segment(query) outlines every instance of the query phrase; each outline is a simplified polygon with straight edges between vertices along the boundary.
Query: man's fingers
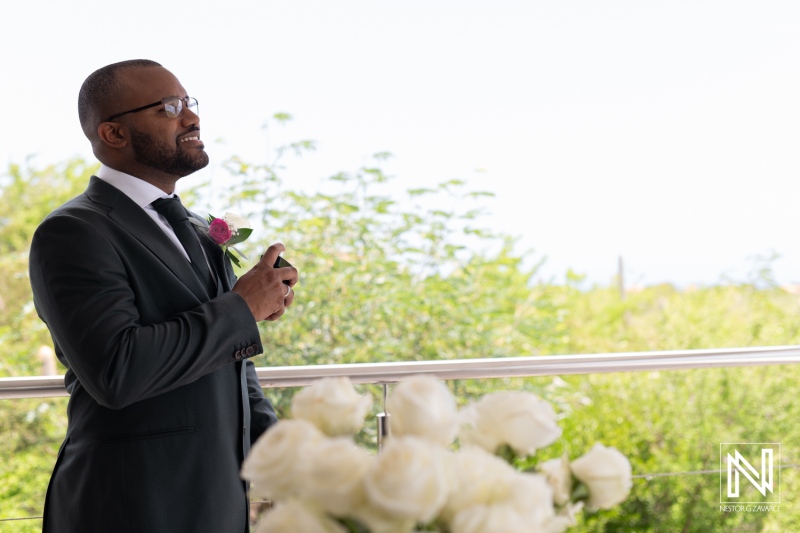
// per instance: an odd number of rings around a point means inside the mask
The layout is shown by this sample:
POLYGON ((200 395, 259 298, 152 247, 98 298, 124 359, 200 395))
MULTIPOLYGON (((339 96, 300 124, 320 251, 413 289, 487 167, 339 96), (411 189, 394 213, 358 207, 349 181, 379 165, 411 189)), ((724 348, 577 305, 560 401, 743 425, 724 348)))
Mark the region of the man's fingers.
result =
POLYGON ((276 269, 279 273, 281 281, 291 287, 296 284, 299 278, 298 272, 296 268, 292 267, 285 267, 276 269))
POLYGON ((282 309, 266 317, 265 320, 272 321, 278 320, 285 312, 285 308, 282 308, 282 309))
POLYGON ((279 263, 287 266, 274 267, 285 248, 282 243, 275 243, 266 250, 259 263, 252 269, 241 277, 234 286, 233 290, 242 296, 248 304, 256 320, 276 320, 283 315, 287 306, 291 305, 294 299, 294 292, 290 288, 298 282, 298 271, 287 262, 283 261, 279 263))
POLYGON ((275 263, 278 257, 281 253, 285 251, 285 246, 281 243, 275 243, 268 247, 268 248, 262 257, 260 262, 264 262, 271 267, 275 263))

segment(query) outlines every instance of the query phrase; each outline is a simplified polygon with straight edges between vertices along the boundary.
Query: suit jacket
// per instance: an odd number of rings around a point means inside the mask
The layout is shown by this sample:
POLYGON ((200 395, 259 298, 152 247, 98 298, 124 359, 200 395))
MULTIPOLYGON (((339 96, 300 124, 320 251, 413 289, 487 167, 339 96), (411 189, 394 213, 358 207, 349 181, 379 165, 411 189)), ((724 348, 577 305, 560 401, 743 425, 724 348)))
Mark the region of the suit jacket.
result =
POLYGON ((210 295, 195 275, 190 264, 152 219, 124 193, 93 176, 86 191, 49 215, 35 232, 30 255, 30 277, 37 311, 49 329, 60 361, 68 368, 64 381, 70 394, 67 435, 61 447, 46 496, 43 531, 65 533, 202 533, 240 533, 249 530, 246 484, 239 478, 239 469, 251 443, 276 420, 272 405, 264 396, 249 357, 263 352, 257 325, 245 301, 230 290, 236 278, 221 249, 199 230, 206 253, 219 278, 218 294, 210 295))

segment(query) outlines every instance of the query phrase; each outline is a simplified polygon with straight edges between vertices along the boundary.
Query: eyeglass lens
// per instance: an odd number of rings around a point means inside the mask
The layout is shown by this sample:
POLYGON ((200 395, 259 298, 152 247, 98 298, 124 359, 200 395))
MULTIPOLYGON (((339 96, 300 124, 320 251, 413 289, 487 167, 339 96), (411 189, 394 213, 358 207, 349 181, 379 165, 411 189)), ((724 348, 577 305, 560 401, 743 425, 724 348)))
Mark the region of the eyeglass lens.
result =
MULTIPOLYGON (((176 97, 175 98, 171 98, 164 101, 165 111, 168 117, 175 118, 181 114, 184 106, 184 99, 176 97)), ((192 97, 186 97, 185 102, 187 107, 191 109, 196 113, 198 113, 198 103, 196 99, 192 97)))

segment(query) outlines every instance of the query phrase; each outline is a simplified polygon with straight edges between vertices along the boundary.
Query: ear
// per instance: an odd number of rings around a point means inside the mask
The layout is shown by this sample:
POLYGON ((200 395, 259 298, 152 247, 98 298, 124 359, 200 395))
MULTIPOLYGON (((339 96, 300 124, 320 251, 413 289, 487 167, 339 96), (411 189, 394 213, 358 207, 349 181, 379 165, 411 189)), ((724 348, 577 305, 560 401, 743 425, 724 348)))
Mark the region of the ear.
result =
POLYGON ((102 143, 112 148, 124 148, 129 142, 128 132, 122 124, 115 122, 102 122, 97 129, 97 134, 102 143))

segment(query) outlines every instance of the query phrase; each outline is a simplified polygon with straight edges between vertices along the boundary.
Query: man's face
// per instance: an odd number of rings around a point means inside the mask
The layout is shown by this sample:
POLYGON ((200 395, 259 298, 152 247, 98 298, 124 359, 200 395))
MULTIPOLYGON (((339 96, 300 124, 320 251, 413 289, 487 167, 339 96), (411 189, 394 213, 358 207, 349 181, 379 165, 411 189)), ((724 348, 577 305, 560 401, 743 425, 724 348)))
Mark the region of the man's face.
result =
MULTIPOLYGON (((199 118, 193 111, 185 106, 178 117, 167 117, 163 104, 148 109, 120 117, 128 127, 133 158, 138 163, 154 170, 177 177, 183 177, 207 166, 209 158, 200 139, 199 118)), ((187 93, 175 76, 162 67, 147 67, 127 72, 125 81, 130 90, 125 92, 131 96, 119 107, 123 110, 149 104, 170 96, 186 97, 187 93)))

